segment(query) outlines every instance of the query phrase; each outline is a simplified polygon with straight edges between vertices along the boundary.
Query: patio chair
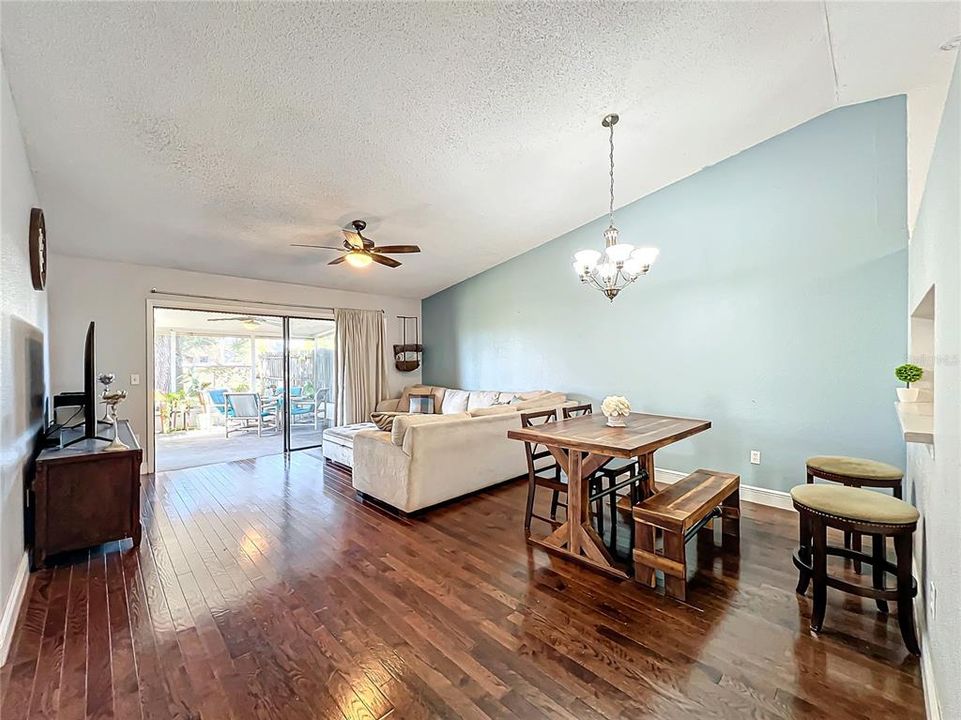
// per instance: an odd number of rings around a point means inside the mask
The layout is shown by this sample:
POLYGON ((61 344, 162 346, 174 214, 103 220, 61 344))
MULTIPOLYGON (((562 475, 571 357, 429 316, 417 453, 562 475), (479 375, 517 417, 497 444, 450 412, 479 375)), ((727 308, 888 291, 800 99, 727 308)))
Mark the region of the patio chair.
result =
POLYGON ((315 402, 314 423, 314 429, 318 430, 318 423, 322 413, 322 418, 325 422, 328 418, 327 413, 327 405, 329 393, 329 388, 322 388, 316 392, 314 398, 315 402))
POLYGON ((256 428, 259 438, 265 429, 278 429, 276 407, 263 408, 259 394, 252 392, 225 392, 225 437, 229 437, 230 432, 256 428))
MULTIPOLYGON (((316 397, 305 396, 303 386, 292 386, 290 390, 291 401, 290 416, 291 425, 295 424, 299 419, 308 422, 313 421, 314 429, 317 430, 316 409, 316 397)), ((277 404, 280 412, 283 413, 284 395, 284 389, 282 386, 277 388, 277 404)))
POLYGON ((229 391, 225 388, 219 388, 217 389, 207 389, 205 392, 207 396, 209 406, 214 409, 217 415, 222 418, 226 418, 227 412, 225 394, 229 391))

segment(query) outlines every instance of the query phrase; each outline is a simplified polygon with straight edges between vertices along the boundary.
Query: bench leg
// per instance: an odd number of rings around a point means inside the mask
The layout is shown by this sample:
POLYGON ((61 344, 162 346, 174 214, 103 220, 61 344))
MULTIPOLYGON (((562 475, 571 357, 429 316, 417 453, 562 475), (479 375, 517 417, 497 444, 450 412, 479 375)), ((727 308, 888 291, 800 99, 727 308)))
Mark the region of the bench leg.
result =
POLYGON ((686 565, 684 534, 664 531, 664 556, 675 563, 679 567, 680 576, 665 572, 665 591, 668 596, 684 602, 686 598, 686 565))
MULTIPOLYGON (((654 527, 645 523, 635 521, 635 530, 634 534, 637 548, 651 554, 655 554, 655 538, 654 527)), ((656 587, 656 578, 654 568, 642 562, 635 557, 635 581, 647 587, 656 587)))
POLYGON ((740 513, 739 490, 735 490, 734 492, 722 501, 721 511, 722 513, 722 531, 724 536, 731 537, 739 537, 740 513))

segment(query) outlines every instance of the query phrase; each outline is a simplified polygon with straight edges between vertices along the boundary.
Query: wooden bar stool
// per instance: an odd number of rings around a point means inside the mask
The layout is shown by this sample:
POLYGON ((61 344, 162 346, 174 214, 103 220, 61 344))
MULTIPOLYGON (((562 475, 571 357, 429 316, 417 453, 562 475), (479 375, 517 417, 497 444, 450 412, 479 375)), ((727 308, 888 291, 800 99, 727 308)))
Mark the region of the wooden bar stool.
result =
POLYGON ((810 626, 815 635, 821 631, 826 610, 826 589, 830 587, 862 597, 875 599, 880 612, 887 613, 887 601, 896 601, 898 605, 898 620, 903 640, 910 653, 920 655, 914 622, 912 602, 917 593, 917 586, 912 576, 912 538, 920 515, 913 506, 899 499, 861 488, 806 484, 791 489, 792 502, 799 513, 799 546, 794 555, 794 564, 799 569, 798 593, 803 595, 813 580, 813 605, 810 626), (849 582, 827 574, 827 558, 832 555, 857 560, 872 567, 872 587, 849 582), (826 544, 828 527, 847 532, 869 535, 873 538, 872 554, 826 544), (886 537, 893 537, 896 556, 896 565, 886 560, 886 537), (895 574, 897 581, 895 589, 885 585, 885 573, 895 574))
MULTIPOLYGON (((850 487, 872 487, 892 489, 894 497, 901 499, 903 474, 899 468, 882 462, 863 458, 840 456, 816 456, 806 459, 807 483, 813 484, 816 478, 837 482, 850 487)), ((858 533, 844 532, 844 547, 861 552, 861 535, 858 533)), ((860 561, 854 561, 854 571, 860 575, 861 567, 860 561)))
MULTIPOLYGON (((532 519, 538 519, 551 525, 553 530, 563 524, 557 520, 557 509, 562 506, 567 511, 567 498, 568 484, 562 477, 562 470, 546 446, 525 442, 525 449, 528 467, 528 492, 524 524, 525 536, 529 538, 532 519), (552 491, 549 517, 539 515, 534 512, 535 497, 538 486, 552 491), (561 502, 560 497, 563 493, 565 500, 561 502)), ((521 413, 521 427, 526 428, 557 421, 557 409, 546 410, 521 413)), ((589 486, 592 494, 599 488, 599 480, 592 480, 589 486)), ((595 501, 595 516, 600 513, 601 501, 595 501)))

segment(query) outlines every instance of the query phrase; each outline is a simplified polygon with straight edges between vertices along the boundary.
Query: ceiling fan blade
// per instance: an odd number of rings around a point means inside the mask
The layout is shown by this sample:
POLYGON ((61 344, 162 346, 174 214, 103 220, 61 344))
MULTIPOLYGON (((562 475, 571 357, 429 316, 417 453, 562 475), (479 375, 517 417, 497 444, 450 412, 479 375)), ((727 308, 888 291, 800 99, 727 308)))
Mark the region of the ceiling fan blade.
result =
POLYGON ((341 230, 347 243, 351 246, 358 249, 363 249, 365 244, 363 237, 359 233, 349 230, 341 230))
POLYGON ((307 248, 322 249, 328 249, 332 250, 341 251, 345 248, 341 247, 314 245, 305 244, 291 243, 290 246, 293 247, 307 248))
POLYGON ((336 265, 344 262, 346 258, 346 255, 340 255, 342 256, 338 257, 331 261, 326 264, 330 265, 336 265))
POLYGON ((420 253, 420 248, 415 245, 389 245, 391 246, 373 247, 372 252, 388 254, 413 253, 420 253))
POLYGON ((403 264, 391 258, 377 254, 378 253, 371 253, 370 256, 374 262, 384 265, 388 267, 395 268, 403 264))

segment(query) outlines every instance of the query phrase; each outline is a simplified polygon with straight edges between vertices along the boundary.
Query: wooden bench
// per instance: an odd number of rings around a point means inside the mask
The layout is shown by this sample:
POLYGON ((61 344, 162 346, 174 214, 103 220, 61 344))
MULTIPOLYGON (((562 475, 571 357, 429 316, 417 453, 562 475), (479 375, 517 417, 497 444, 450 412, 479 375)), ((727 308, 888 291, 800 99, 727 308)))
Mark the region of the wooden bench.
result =
POLYGON ((685 543, 716 517, 722 518, 722 531, 725 536, 737 537, 739 533, 739 475, 700 469, 634 506, 635 544, 633 554, 636 582, 652 587, 656 586, 655 570, 664 572, 666 595, 685 602, 687 591, 685 543), (655 530, 661 530, 663 535, 663 551, 658 553, 655 548, 655 530))

